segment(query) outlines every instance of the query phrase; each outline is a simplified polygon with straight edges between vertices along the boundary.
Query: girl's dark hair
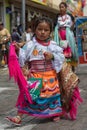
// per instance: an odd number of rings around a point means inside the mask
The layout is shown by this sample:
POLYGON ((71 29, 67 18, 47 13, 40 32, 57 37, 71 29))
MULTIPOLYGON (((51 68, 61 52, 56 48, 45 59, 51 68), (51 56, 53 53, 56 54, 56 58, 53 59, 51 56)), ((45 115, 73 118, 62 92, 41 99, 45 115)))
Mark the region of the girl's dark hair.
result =
POLYGON ((71 13, 67 12, 67 13, 71 18, 74 23, 75 19, 73 15, 71 13))
POLYGON ((51 19, 47 17, 40 17, 36 19, 34 25, 34 29, 33 29, 35 33, 35 31, 39 23, 45 22, 49 24, 50 28, 50 32, 54 31, 53 30, 53 24, 51 19))
POLYGON ((63 3, 64 7, 65 5, 65 8, 67 8, 67 4, 65 2, 61 2, 59 5, 59 9, 63 3))

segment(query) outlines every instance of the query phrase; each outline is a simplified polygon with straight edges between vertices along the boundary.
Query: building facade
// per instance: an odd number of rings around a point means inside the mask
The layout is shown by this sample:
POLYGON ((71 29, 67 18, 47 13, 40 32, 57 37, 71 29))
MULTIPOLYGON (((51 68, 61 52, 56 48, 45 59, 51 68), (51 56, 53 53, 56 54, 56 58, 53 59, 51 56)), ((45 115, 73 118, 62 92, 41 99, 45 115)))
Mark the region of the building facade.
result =
MULTIPOLYGON (((25 23, 25 27, 28 26, 33 26, 32 24, 36 17, 42 16, 46 16, 51 18, 54 22, 56 16, 58 12, 58 6, 61 0, 24 0, 25 2, 25 19, 24 17, 25 23)), ((0 21, 3 21, 5 27, 10 31, 12 31, 12 29, 14 26, 18 26, 23 23, 23 0, 13 0, 15 1, 9 0, 0 0, 0 21)))
POLYGON ((3 22, 5 27, 9 30, 10 30, 10 16, 8 12, 9 10, 10 12, 10 5, 8 1, 9 0, 0 0, 0 21, 2 21, 3 22))
MULTIPOLYGON (((13 0, 15 1, 9 0, 0 0, 0 21, 3 21, 5 27, 10 31, 12 31, 12 28, 15 26, 20 26, 18 25, 23 24, 23 20, 24 20, 26 21, 25 22, 25 26, 32 26, 32 24, 36 17, 42 16, 46 16, 51 18, 54 21, 59 9, 59 3, 62 1, 68 1, 70 0, 13 0), (24 19, 23 19, 23 1, 25 1, 25 15, 24 19)), ((83 16, 87 16, 87 11, 86 6, 87 8, 87 0, 83 0, 81 1, 85 2, 85 7, 83 9, 83 16)), ((78 0, 80 1, 82 0, 78 0)), ((72 2, 73 0, 71 1, 72 2)))

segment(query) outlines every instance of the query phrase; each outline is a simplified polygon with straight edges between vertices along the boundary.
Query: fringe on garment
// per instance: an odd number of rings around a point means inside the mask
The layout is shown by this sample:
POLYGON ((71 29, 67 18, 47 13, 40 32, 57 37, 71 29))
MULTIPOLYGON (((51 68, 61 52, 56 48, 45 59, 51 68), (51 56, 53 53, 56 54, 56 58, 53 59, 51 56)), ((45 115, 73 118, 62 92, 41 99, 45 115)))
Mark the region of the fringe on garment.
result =
POLYGON ((59 76, 60 80, 59 78, 60 83, 61 97, 62 106, 65 116, 66 116, 74 120, 75 119, 76 119, 78 107, 81 102, 83 102, 83 101, 80 94, 78 85, 80 81, 78 76, 73 72, 70 65, 65 62, 63 65, 62 69, 59 74, 59 76))
POLYGON ((27 98, 29 102, 29 103, 33 103, 32 102, 31 96, 28 90, 28 86, 29 86, 26 79, 24 77, 19 64, 17 55, 16 54, 14 43, 12 43, 10 44, 9 55, 8 63, 9 75, 10 80, 12 77, 14 78, 16 83, 18 84, 20 93, 19 94, 17 102, 16 106, 17 105, 19 105, 19 103, 22 107, 23 104, 22 104, 24 100, 24 95, 25 93, 27 98))
POLYGON ((77 116, 78 110, 79 105, 83 102, 83 100, 80 95, 79 89, 77 86, 74 90, 73 94, 69 103, 69 108, 70 108, 68 112, 64 109, 63 110, 64 114, 66 118, 71 118, 69 119, 75 120, 77 116))

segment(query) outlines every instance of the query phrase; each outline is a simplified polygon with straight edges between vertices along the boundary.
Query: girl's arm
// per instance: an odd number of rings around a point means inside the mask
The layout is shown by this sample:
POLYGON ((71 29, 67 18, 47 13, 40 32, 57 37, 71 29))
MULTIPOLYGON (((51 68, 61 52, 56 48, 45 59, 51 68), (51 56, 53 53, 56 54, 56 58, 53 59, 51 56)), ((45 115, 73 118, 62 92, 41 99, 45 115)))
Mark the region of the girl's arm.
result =
POLYGON ((27 65, 23 65, 25 66, 21 67, 21 69, 26 80, 29 76, 29 72, 28 67, 27 65))
POLYGON ((60 47, 55 43, 54 44, 53 43, 51 47, 50 45, 50 51, 53 55, 53 59, 52 62, 53 66, 57 73, 59 73, 62 67, 64 60, 65 62, 65 57, 63 53, 63 49, 60 47))

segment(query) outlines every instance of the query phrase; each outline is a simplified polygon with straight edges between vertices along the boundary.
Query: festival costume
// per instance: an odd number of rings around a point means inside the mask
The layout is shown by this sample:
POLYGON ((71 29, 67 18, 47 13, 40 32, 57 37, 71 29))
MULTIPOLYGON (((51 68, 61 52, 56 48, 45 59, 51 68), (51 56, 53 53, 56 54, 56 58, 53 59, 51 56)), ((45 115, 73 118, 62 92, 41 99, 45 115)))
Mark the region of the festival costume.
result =
POLYGON ((26 104, 24 108, 20 108, 22 107, 18 106, 19 111, 25 113, 27 113, 31 115, 42 117, 47 117, 58 116, 62 115, 62 111, 60 97, 60 90, 58 81, 57 77, 57 73, 59 72, 62 67, 62 64, 64 60, 64 55, 62 54, 62 50, 61 48, 57 46, 55 42, 51 41, 50 42, 48 46, 47 45, 43 45, 37 42, 37 41, 34 37, 33 42, 29 42, 27 45, 27 49, 26 51, 21 49, 19 55, 19 61, 21 66, 23 66, 25 61, 29 61, 30 70, 34 78, 42 78, 43 84, 43 86, 41 90, 40 96, 39 98, 35 100, 33 104, 30 104, 25 101, 25 105, 26 104), (51 61, 46 62, 44 55, 44 52, 51 52, 54 56, 54 61, 49 62, 51 61))
MULTIPOLYGON (((67 104, 68 106, 69 104, 69 108, 68 110, 64 107, 63 106, 63 102, 61 99, 61 94, 66 91, 64 89, 65 84, 61 85, 60 79, 59 81, 57 75, 59 72, 61 73, 60 78, 67 76, 63 74, 62 66, 64 68, 65 65, 63 64, 65 59, 63 53, 62 48, 59 47, 54 41, 50 41, 44 44, 40 44, 40 41, 36 40, 36 38, 32 38, 34 39, 25 45, 26 47, 27 45, 26 49, 20 49, 19 52, 19 57, 17 58, 16 54, 15 56, 14 46, 12 45, 10 46, 9 65, 8 64, 9 67, 10 77, 14 77, 16 81, 18 84, 20 92, 17 102, 16 106, 17 106, 19 112, 34 116, 45 118, 48 117, 62 116, 64 114, 70 113, 70 118, 75 119, 76 119, 77 109, 77 104, 78 102, 82 102, 78 88, 76 85, 78 84, 78 78, 76 81, 72 82, 71 80, 69 81, 70 78, 68 76, 69 86, 70 84, 72 85, 70 91, 73 87, 73 90, 70 98, 68 97, 70 99, 67 104), (24 77, 21 71, 20 66, 22 67, 23 67, 26 61, 28 61, 30 70, 28 75, 32 74, 33 78, 42 78, 42 88, 41 88, 39 97, 34 100, 33 99, 28 88, 34 88, 36 83, 31 84, 33 85, 28 84, 27 80, 24 77), (54 58, 54 59, 50 61, 46 61, 44 55, 45 52, 49 52, 53 54, 54 58), (70 102, 73 98, 74 102, 70 102), (72 84, 73 82, 75 85, 74 87, 72 84), (19 67, 18 60, 20 64, 20 65, 19 67), (61 88, 62 85, 62 90, 61 88), (74 103, 75 101, 75 105, 74 103)), ((67 79, 64 79, 64 83, 66 80, 67 79)), ((66 72, 70 72, 69 70, 66 72)), ((64 72, 66 75, 65 71, 64 72)))
POLYGON ((54 42, 55 40, 60 47, 60 40, 67 40, 68 41, 68 45, 67 48, 63 48, 63 51, 66 58, 67 63, 69 63, 74 66, 76 66, 78 62, 78 52, 75 40, 74 35, 71 29, 70 29, 72 25, 72 21, 70 16, 68 14, 64 14, 66 15, 60 16, 58 18, 57 24, 55 28, 54 40, 54 42))

